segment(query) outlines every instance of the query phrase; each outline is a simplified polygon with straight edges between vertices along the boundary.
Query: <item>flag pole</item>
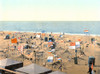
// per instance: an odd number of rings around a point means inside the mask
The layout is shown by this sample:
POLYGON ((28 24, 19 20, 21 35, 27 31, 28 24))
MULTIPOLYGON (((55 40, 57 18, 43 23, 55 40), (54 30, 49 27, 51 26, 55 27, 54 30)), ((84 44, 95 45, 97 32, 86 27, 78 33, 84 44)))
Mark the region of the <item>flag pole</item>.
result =
POLYGON ((36 51, 34 51, 34 57, 35 57, 34 61, 36 64, 36 51))
POLYGON ((24 47, 23 49, 23 63, 24 61, 24 47))
POLYGON ((75 49, 75 55, 74 60, 75 64, 79 64, 77 62, 77 49, 75 49))

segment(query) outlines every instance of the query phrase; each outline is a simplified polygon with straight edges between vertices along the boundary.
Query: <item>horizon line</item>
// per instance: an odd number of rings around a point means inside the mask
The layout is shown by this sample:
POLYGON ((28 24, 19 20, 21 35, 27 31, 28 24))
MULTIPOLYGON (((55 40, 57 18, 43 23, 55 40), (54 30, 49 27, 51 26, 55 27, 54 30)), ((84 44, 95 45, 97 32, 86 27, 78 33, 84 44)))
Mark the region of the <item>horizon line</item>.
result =
POLYGON ((90 20, 92 21, 84 21, 86 20, 82 21, 30 21, 26 20, 28 21, 0 21, 1 22, 100 22, 100 20, 97 21, 93 20, 95 21, 90 20))

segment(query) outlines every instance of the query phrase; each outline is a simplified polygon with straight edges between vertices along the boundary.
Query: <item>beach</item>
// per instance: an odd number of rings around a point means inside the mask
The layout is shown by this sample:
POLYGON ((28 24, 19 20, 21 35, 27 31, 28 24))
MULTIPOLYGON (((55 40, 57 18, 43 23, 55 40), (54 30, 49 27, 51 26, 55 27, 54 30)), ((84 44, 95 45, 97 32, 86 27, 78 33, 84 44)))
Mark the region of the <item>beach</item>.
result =
MULTIPOLYGON (((4 31, 3 31, 1 31, 0 34, 0 60, 7 58, 13 59, 18 61, 22 61, 24 64, 24 66, 26 66, 30 64, 35 63, 41 66, 45 67, 54 71, 61 71, 66 73, 67 74, 89 74, 87 73, 89 69, 88 64, 88 60, 89 56, 95 56, 93 57, 98 58, 98 55, 100 51, 100 46, 96 43, 100 43, 100 36, 81 35, 73 35, 61 33, 57 34, 58 33, 47 33, 43 32, 43 33, 23 32, 4 31), (75 49, 70 48, 70 44, 76 42, 80 43, 80 45, 79 47, 75 49), (54 57, 53 58, 52 62, 47 62, 47 58, 50 56, 54 57), (78 62, 79 63, 75 64, 74 56, 75 57, 77 56, 78 62), (96 39, 95 40, 92 44, 91 39, 92 38, 96 39), (12 42, 12 39, 15 39, 13 38, 17 39, 17 43, 16 41, 12 42), (7 39, 5 39, 7 36, 8 34, 9 38, 7 39), (51 41, 49 41, 49 38, 51 38, 51 41), (75 51, 77 49, 77 55, 75 51), (98 53, 98 54, 95 53, 99 52, 98 53)), ((99 67, 97 66, 92 70, 96 70, 96 74, 98 73, 99 67)), ((96 59, 95 62, 96 65, 99 65, 99 60, 96 59)))

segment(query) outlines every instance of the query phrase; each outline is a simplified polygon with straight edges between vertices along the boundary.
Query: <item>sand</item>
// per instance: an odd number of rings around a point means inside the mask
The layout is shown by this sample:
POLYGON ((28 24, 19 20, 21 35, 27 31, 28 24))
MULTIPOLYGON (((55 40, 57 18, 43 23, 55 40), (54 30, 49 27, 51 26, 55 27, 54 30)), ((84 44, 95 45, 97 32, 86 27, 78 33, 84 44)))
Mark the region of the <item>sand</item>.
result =
MULTIPOLYGON (((68 74, 87 74, 88 70, 88 58, 89 56, 93 56, 97 57, 95 53, 96 52, 94 51, 99 52, 100 46, 99 47, 96 43, 99 43, 100 41, 100 37, 98 36, 76 35, 63 35, 63 37, 59 37, 60 34, 54 34, 52 33, 51 35, 55 40, 56 43, 55 52, 50 54, 50 53, 47 52, 50 50, 51 50, 48 46, 48 42, 45 42, 45 41, 40 39, 42 38, 42 39, 46 36, 47 37, 49 37, 49 34, 44 34, 46 35, 39 38, 32 39, 29 37, 33 36, 33 38, 36 34, 40 34, 41 33, 19 32, 10 32, 4 31, 6 32, 0 32, 0 60, 6 58, 10 58, 18 61, 22 61, 24 62, 24 66, 28 65, 32 63, 35 63, 40 65, 48 68, 54 70, 52 71, 56 71, 58 70, 64 72, 66 72, 68 74), (70 44, 71 43, 67 41, 70 40, 72 41, 70 42, 77 42, 79 38, 80 40, 81 38, 82 45, 81 43, 81 50, 86 54, 81 54, 80 49, 80 48, 76 49, 78 50, 77 54, 78 60, 78 64, 74 64, 74 59, 73 59, 75 56, 75 50, 73 49, 69 49, 70 44), (48 63, 46 62, 48 57, 48 56, 52 56, 54 57, 54 61, 52 62, 57 62, 56 57, 53 56, 56 55, 62 59, 62 64, 62 69, 59 69, 59 68, 61 65, 61 64, 54 65, 50 65, 53 63, 48 63), (16 37, 18 42, 19 42, 18 46, 16 43, 11 43, 11 38, 10 39, 4 39, 7 34, 11 35, 9 36, 12 37, 14 35, 15 39, 16 37), (21 46, 25 46, 27 43, 25 42, 28 42, 28 44, 30 47, 31 48, 25 49, 24 48, 23 52, 18 50, 18 47, 21 46), (91 38, 95 38, 96 39, 95 45, 94 43, 93 45, 91 42, 91 38), (37 52, 36 63, 35 60, 35 56, 34 51, 36 51, 37 52), (20 36, 22 39, 21 41, 19 38, 20 36), (16 46, 16 49, 14 49, 14 46, 16 46), (42 53, 38 53, 39 52, 43 52, 43 56, 42 53), (88 43, 88 47, 86 47, 87 45, 88 43), (23 54, 24 56, 24 57, 22 56, 23 54), (33 44, 33 48, 32 46, 33 44)), ((98 73, 98 67, 94 67, 94 71, 95 69, 97 72, 95 73, 98 73)))

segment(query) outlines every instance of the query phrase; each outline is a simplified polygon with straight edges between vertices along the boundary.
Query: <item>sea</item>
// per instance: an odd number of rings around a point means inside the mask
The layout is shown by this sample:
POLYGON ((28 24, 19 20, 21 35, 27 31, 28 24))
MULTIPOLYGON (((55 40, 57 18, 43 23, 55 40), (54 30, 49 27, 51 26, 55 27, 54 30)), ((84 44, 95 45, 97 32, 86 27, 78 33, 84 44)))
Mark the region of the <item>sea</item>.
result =
POLYGON ((75 35, 73 34, 83 35, 85 34, 84 30, 88 30, 88 34, 93 35, 99 35, 100 37, 100 21, 1 21, 0 24, 0 31, 12 31, 27 32, 41 32, 43 31, 48 33, 52 32, 53 33, 62 33, 71 34, 75 35))

